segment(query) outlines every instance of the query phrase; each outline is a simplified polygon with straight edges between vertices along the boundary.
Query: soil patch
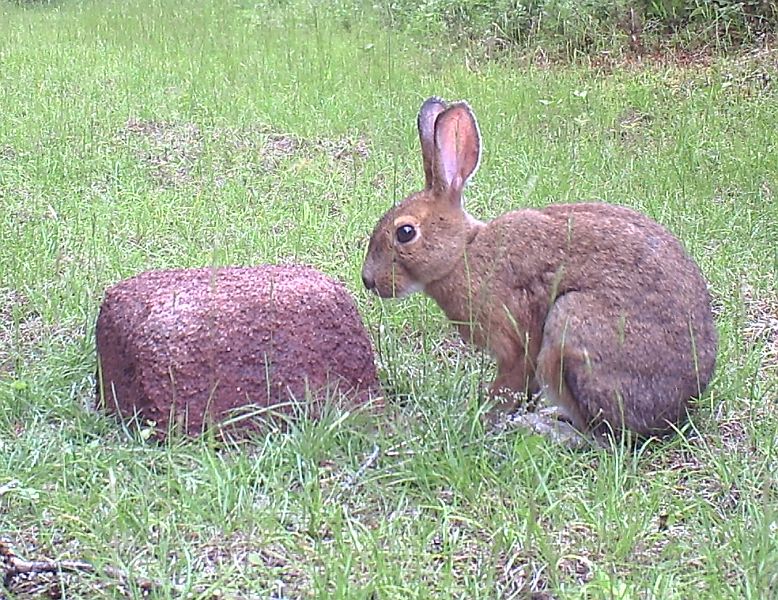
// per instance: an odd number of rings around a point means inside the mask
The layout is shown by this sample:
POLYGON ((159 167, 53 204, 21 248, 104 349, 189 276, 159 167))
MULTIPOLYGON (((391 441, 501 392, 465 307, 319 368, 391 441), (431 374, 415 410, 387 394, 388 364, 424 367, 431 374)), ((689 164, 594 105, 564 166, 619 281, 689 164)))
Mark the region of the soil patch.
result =
POLYGON ((761 365, 763 372, 778 373, 778 294, 759 291, 748 285, 742 287, 743 298, 746 314, 746 320, 744 332, 749 343, 755 345, 761 345, 762 360, 761 365))
POLYGON ((9 288, 0 288, 0 374, 11 372, 13 368, 14 358, 20 350, 31 347, 40 340, 44 333, 44 324, 41 317, 27 308, 28 301, 21 293, 9 288))
POLYGON ((297 158, 323 158, 331 163, 334 168, 353 168, 354 161, 367 159, 371 152, 367 138, 363 136, 349 136, 305 138, 260 125, 240 129, 223 127, 203 129, 193 123, 137 119, 129 119, 118 135, 119 140, 145 167, 156 184, 165 189, 194 185, 202 185, 211 180, 220 186, 231 179, 244 178, 248 175, 265 175, 276 170, 286 161, 297 158))

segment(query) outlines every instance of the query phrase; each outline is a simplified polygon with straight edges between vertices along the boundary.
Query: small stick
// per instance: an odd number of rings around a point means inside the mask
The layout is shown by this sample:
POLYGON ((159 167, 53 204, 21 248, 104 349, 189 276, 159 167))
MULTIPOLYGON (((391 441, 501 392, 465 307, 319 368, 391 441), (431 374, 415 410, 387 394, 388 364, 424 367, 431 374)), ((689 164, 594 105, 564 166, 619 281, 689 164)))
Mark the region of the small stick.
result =
MULTIPOLYGON (((11 579, 21 574, 52 573, 68 572, 73 573, 99 573, 92 563, 76 560, 67 560, 63 561, 43 560, 32 561, 24 560, 15 553, 7 542, 0 540, 0 562, 4 571, 4 583, 7 588, 11 579)), ((116 567, 108 565, 101 569, 104 574, 116 580, 121 584, 126 585, 130 578, 127 573, 116 567)), ((147 592, 162 587, 162 583, 146 578, 139 577, 134 580, 136 585, 142 590, 147 592)), ((180 586, 173 585, 175 592, 182 592, 180 586)))
POLYGON ((345 480, 342 484, 342 489, 349 489, 356 484, 356 483, 372 465, 376 462, 380 453, 380 447, 376 444, 372 452, 356 472, 345 480))

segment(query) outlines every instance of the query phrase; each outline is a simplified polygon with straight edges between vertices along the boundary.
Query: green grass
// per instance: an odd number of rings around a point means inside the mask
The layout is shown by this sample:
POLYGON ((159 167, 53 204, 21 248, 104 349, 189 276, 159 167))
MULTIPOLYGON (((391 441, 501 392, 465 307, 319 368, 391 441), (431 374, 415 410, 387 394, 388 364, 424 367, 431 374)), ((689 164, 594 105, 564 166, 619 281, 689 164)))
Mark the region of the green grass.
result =
MULTIPOLYGON (((157 598, 187 593, 196 598, 527 598, 769 598, 778 595, 778 367, 778 91, 760 75, 777 77, 774 52, 717 60, 707 67, 622 68, 606 73, 574 67, 544 70, 476 59, 437 40, 384 29, 381 20, 343 4, 173 0, 72 1, 26 7, 0 1, 0 457, 0 536, 26 558, 83 559, 129 571, 131 597, 141 597, 137 576, 160 581, 157 598), (484 433, 478 420, 482 386, 492 375, 489 360, 458 344, 437 307, 422 297, 383 303, 362 291, 358 272, 375 218, 422 181, 414 121, 421 100, 431 94, 470 100, 479 117, 486 149, 481 169, 467 193, 470 211, 485 219, 514 207, 597 198, 638 207, 681 237, 710 280, 722 340, 716 377, 690 428, 672 441, 634 450, 570 452, 532 435, 484 433), (151 268, 289 261, 309 263, 348 285, 380 351, 377 361, 390 396, 384 417, 334 411, 318 423, 302 420, 287 431, 272 431, 245 444, 225 447, 209 439, 149 444, 94 409, 94 324, 102 292, 117 280, 151 268)), ((50 585, 67 598, 121 597, 110 576, 81 574, 13 582, 8 597, 31 598, 50 585)))
POLYGON ((423 32, 435 31, 491 55, 506 51, 539 61, 608 61, 614 56, 650 56, 679 50, 690 53, 723 53, 768 45, 778 23, 778 3, 769 0, 509 0, 397 0, 381 7, 385 21, 405 28, 423 32))

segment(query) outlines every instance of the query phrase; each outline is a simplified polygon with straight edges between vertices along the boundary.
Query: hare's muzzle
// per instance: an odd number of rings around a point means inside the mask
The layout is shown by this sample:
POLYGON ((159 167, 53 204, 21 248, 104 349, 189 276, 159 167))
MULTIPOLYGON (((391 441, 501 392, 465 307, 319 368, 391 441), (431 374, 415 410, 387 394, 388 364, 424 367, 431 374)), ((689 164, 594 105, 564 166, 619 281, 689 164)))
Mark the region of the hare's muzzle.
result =
POLYGON ((366 289, 371 291, 375 291, 376 284, 374 278, 363 271, 361 277, 362 277, 362 281, 366 289))

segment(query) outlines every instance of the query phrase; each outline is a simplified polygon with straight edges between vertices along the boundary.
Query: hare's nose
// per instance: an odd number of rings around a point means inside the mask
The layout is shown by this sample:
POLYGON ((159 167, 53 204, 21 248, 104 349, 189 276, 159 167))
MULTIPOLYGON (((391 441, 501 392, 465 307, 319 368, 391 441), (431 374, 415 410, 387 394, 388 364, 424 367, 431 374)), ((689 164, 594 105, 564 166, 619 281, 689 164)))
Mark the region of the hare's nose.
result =
POLYGON ((375 289, 375 280, 371 277, 367 275, 364 273, 362 273, 362 280, 364 285, 366 289, 371 290, 375 289))

